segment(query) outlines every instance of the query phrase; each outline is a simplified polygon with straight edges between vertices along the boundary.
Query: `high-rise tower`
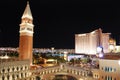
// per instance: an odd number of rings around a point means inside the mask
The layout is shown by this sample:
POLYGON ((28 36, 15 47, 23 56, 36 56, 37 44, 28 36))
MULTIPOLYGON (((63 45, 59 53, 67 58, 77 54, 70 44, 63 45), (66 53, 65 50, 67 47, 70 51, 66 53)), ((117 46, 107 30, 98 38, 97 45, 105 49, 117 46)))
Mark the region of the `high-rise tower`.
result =
POLYGON ((34 26, 33 23, 33 19, 30 8, 29 3, 30 2, 27 2, 27 6, 26 6, 25 10, 21 19, 20 30, 19 32, 20 34, 19 49, 19 59, 23 60, 28 59, 30 60, 30 64, 32 64, 32 56, 33 42, 33 35, 34 31, 33 30, 34 26))
POLYGON ((103 50, 99 50, 103 53, 104 51, 104 53, 108 53, 109 51, 109 41, 108 43, 110 36, 111 33, 103 33, 101 29, 99 29, 101 28, 97 29, 89 33, 77 34, 75 34, 75 53, 87 54, 92 55, 96 55, 97 52, 98 54, 98 47, 101 49, 103 50))

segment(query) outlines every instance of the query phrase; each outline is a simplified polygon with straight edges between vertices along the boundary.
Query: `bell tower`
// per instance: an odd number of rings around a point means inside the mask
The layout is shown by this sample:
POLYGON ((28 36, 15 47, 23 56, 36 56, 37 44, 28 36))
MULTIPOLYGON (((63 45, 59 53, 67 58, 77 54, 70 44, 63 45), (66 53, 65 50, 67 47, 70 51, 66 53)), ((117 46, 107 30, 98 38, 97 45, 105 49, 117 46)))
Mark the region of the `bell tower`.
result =
POLYGON ((33 53, 32 55, 33 45, 33 35, 34 31, 33 30, 34 26, 33 23, 33 19, 29 4, 29 3, 28 1, 24 12, 22 18, 21 16, 21 21, 19 33, 20 33, 19 46, 19 59, 23 60, 28 59, 30 60, 30 65, 32 65, 32 59, 33 53))

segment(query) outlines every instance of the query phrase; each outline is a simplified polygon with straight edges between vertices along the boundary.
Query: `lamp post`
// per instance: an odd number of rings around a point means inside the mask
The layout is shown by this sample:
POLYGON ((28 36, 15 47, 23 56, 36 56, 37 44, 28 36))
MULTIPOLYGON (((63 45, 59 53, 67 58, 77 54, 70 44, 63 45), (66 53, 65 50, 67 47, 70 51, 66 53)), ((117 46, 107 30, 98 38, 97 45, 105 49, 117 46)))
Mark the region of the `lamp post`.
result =
POLYGON ((54 47, 51 47, 52 56, 54 56, 54 53, 53 55, 54 51, 54 47))

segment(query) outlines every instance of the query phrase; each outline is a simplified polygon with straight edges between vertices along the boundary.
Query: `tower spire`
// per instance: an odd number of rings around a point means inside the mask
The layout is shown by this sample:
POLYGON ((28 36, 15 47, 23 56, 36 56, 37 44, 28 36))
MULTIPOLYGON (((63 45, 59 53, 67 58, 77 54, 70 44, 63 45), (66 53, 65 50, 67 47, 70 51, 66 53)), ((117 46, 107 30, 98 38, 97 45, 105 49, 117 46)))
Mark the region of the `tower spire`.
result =
POLYGON ((29 4, 29 1, 27 1, 27 5, 23 14, 22 19, 25 18, 33 19, 31 11, 29 4))
POLYGON ((20 27, 20 31, 19 29, 20 34, 19 47, 19 59, 23 60, 28 59, 30 60, 30 65, 32 65, 32 57, 33 43, 33 35, 34 31, 33 30, 34 28, 32 15, 29 4, 29 3, 28 1, 24 12, 25 13, 23 13, 21 22, 20 27))
POLYGON ((29 1, 27 1, 27 4, 29 4, 29 1))

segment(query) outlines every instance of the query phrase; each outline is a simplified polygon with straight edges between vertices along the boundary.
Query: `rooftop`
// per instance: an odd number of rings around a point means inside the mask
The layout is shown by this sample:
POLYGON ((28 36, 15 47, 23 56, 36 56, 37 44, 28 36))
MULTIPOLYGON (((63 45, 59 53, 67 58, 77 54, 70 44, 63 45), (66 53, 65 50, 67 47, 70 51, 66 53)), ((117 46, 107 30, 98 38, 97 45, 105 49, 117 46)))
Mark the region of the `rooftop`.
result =
POLYGON ((99 59, 106 59, 115 60, 119 60, 120 58, 120 53, 106 53, 108 54, 104 54, 104 56, 99 59))

